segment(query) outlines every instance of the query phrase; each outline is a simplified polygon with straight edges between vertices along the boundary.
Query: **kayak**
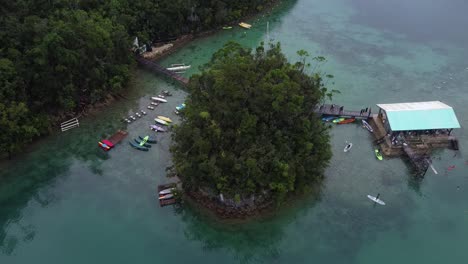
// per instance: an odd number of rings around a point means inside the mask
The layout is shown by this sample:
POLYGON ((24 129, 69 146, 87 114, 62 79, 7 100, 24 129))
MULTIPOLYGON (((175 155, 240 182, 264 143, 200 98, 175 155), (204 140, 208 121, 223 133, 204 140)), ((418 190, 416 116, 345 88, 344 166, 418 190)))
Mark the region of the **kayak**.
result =
POLYGON ((159 200, 167 199, 172 198, 175 196, 171 193, 168 194, 164 195, 159 197, 159 200))
POLYGON ((249 29, 253 26, 252 25, 242 22, 238 24, 240 25, 238 26, 245 28, 245 29, 249 29))
POLYGON ((224 30, 232 29, 232 26, 225 26, 221 28, 225 29, 224 30))
POLYGON ((156 97, 151 97, 152 100, 161 102, 166 103, 167 101, 167 100, 162 98, 156 97))
POLYGON ((347 152, 352 148, 353 144, 351 143, 349 143, 345 146, 344 151, 345 152, 347 152))
POLYGON ((184 103, 180 104, 180 105, 176 107, 176 110, 180 111, 184 109, 186 106, 186 105, 187 104, 184 103))
POLYGON ((378 149, 375 149, 375 154, 378 160, 383 160, 383 156, 382 155, 378 149))
POLYGON ((133 140, 141 147, 151 148, 151 146, 152 145, 148 144, 142 140, 136 139, 133 140))
POLYGON ((173 121, 169 118, 164 116, 157 116, 157 118, 165 121, 170 123, 173 121))
POLYGON ((166 130, 164 128, 157 125, 150 125, 150 128, 155 131, 160 132, 165 132, 166 130))
POLYGON ((347 124, 351 123, 355 121, 355 118, 349 118, 351 119, 346 119, 342 121, 338 122, 338 124, 347 124))
POLYGON ((373 133, 374 131, 372 127, 369 123, 364 120, 362 120, 363 127, 367 129, 369 132, 373 133))
POLYGON ((167 126, 168 124, 169 126, 168 122, 165 121, 158 118, 153 119, 156 120, 154 121, 160 124, 165 125, 167 126))
POLYGON ((367 195, 368 198, 376 203, 377 203, 381 205, 386 205, 384 204, 386 203, 381 200, 373 196, 369 195, 367 195))
POLYGON ((338 123, 345 120, 345 118, 336 118, 338 119, 334 119, 332 122, 334 123, 338 123))
POLYGON ((130 141, 129 140, 129 144, 134 148, 142 151, 148 151, 149 149, 145 147, 142 147, 139 145, 130 141))
POLYGON ((175 190, 175 188, 167 188, 169 189, 165 189, 159 192, 159 195, 162 196, 172 193, 173 190, 175 190))
MULTIPOLYGON (((156 142, 158 141, 154 138, 147 136, 146 137, 148 137, 147 141, 145 142, 152 144, 158 143, 156 142)), ((144 137, 140 136, 138 137, 143 140, 145 137, 144 137)))
POLYGON ((322 121, 327 122, 329 122, 333 120, 334 119, 336 118, 333 116, 326 116, 322 118, 322 121))

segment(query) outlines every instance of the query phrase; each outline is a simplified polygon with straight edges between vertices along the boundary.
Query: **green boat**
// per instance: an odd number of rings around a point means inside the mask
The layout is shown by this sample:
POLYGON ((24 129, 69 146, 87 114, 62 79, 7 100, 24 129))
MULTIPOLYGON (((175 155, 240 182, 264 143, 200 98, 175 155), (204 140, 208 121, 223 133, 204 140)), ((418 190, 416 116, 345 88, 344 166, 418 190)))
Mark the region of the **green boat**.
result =
POLYGON ((375 154, 377 159, 379 160, 383 160, 383 157, 379 150, 380 149, 375 149, 375 154))
POLYGON ((134 139, 135 142, 141 147, 151 148, 151 145, 146 143, 143 141, 138 139, 134 139))
POLYGON ((144 137, 140 136, 139 135, 139 139, 144 140, 146 137, 147 139, 147 141, 145 142, 152 144, 156 144, 157 142, 158 141, 154 138, 147 136, 144 137))
POLYGON ((129 141, 129 143, 133 148, 143 151, 148 151, 149 149, 145 147, 143 147, 138 144, 134 143, 131 141, 129 141))
POLYGON ((346 119, 342 117, 340 118, 335 119, 331 122, 336 123, 337 123, 345 120, 346 119))

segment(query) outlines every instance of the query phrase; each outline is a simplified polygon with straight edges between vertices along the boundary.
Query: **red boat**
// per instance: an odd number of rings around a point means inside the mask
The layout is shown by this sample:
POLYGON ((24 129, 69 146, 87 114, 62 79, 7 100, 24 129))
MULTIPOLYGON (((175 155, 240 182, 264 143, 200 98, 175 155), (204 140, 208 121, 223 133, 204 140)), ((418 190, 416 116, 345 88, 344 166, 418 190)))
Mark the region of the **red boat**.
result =
POLYGON ((351 119, 346 119, 337 123, 338 124, 348 124, 353 122, 357 119, 353 118, 349 118, 351 119))

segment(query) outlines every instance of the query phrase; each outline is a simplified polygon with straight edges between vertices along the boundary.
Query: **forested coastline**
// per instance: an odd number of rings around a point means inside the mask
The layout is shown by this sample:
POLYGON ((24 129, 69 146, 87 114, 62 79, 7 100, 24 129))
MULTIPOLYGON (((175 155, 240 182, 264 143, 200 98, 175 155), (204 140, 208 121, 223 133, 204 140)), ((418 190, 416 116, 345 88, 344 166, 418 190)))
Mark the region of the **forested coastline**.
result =
POLYGON ((179 1, 161 0, 116 0, 112 1, 70 0, 20 0, 3 2, 0 8, 0 156, 9 156, 18 151, 36 137, 47 133, 58 116, 76 112, 90 104, 100 101, 109 94, 121 92, 125 87, 131 75, 133 60, 130 49, 133 38, 137 37, 144 43, 169 39, 183 34, 215 28, 240 18, 248 14, 262 11, 265 6, 275 0, 230 1, 204 0, 179 1))

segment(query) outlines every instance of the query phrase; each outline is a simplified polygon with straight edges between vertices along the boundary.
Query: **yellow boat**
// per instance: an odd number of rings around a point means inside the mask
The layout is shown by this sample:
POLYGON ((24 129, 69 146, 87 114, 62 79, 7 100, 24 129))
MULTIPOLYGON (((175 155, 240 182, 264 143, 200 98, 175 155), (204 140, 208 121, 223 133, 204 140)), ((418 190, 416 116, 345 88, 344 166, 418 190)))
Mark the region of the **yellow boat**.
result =
POLYGON ((249 29, 253 26, 252 25, 242 22, 238 24, 240 25, 239 26, 244 28, 249 29))
POLYGON ((163 120, 167 122, 172 122, 172 120, 170 118, 162 116, 157 116, 157 118, 163 120))

